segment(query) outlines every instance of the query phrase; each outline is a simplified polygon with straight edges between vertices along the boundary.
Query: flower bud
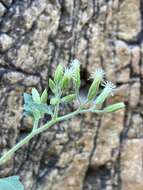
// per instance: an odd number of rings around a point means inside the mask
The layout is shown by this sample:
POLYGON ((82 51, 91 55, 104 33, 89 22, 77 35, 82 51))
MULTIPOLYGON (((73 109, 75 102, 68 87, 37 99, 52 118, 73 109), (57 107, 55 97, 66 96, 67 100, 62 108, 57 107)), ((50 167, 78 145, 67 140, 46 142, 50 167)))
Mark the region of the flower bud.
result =
POLYGON ((89 101, 93 100, 95 97, 98 91, 100 85, 103 79, 105 73, 104 72, 102 69, 97 69, 93 75, 92 76, 93 80, 94 79, 89 89, 88 94, 87 96, 89 101))
POLYGON ((53 80, 51 79, 49 79, 49 86, 52 92, 55 93, 56 87, 56 86, 53 80))
POLYGON ((52 105, 56 105, 59 101, 59 99, 54 97, 55 98, 51 98, 50 103, 52 105))
POLYGON ((116 103, 111 105, 104 108, 104 111, 107 113, 114 112, 118 110, 123 109, 125 106, 126 105, 122 102, 118 103, 116 103))
POLYGON ((55 72, 54 79, 55 83, 59 83, 63 76, 63 71, 64 69, 62 65, 60 63, 57 67, 57 68, 55 72))
POLYGON ((60 83, 61 87, 62 90, 68 88, 69 86, 70 81, 71 79, 72 73, 71 69, 66 68, 65 71, 64 75, 61 81, 61 85, 60 83))
POLYGON ((112 96, 113 91, 114 91, 116 86, 112 83, 107 81, 105 84, 105 87, 99 96, 96 98, 95 103, 97 105, 101 105, 111 94, 112 96))
POLYGON ((80 73, 80 62, 76 59, 72 61, 74 62, 71 63, 72 74, 72 78, 76 89, 79 89, 81 84, 80 73))
POLYGON ((72 101, 75 100, 76 96, 76 94, 71 94, 69 95, 68 95, 62 98, 61 101, 62 102, 66 102, 67 103, 72 101))

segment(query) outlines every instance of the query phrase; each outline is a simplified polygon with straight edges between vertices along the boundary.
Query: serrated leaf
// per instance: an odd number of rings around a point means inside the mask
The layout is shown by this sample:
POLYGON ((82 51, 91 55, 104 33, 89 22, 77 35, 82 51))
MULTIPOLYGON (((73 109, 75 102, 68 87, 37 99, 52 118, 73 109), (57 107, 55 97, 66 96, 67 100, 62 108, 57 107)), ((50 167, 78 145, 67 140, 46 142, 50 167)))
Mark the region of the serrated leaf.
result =
POLYGON ((56 86, 53 80, 51 79, 49 79, 49 86, 52 92, 55 93, 56 86))
POLYGON ((0 190, 24 190, 24 186, 22 184, 19 180, 19 176, 13 176, 9 177, 0 179, 0 190))
POLYGON ((24 98, 24 102, 26 103, 30 101, 33 101, 32 96, 30 94, 26 93, 25 92, 23 96, 24 98))
POLYGON ((76 99, 76 94, 70 94, 72 95, 68 95, 62 98, 61 101, 62 102, 66 102, 67 103, 72 101, 76 99))
POLYGON ((32 88, 32 97, 34 102, 36 103, 40 103, 41 102, 40 95, 36 88, 32 88))
POLYGON ((46 104, 47 102, 48 94, 47 89, 45 89, 42 94, 41 97, 41 103, 46 104))

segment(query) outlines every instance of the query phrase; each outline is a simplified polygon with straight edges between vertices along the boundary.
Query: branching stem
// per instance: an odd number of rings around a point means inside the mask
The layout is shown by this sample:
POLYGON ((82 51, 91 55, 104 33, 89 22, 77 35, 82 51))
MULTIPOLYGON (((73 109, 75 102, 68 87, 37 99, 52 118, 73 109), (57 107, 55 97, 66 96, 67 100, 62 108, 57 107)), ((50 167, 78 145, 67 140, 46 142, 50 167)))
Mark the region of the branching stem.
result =
POLYGON ((35 118, 34 121, 34 123, 32 131, 36 130, 38 127, 39 122, 39 118, 35 118))
MULTIPOLYGON (((39 134, 45 131, 52 126, 58 122, 63 121, 69 119, 70 119, 74 116, 88 112, 93 112, 93 110, 89 109, 77 109, 77 110, 71 113, 67 114, 66 115, 55 118, 54 118, 50 121, 46 123, 46 124, 39 128, 37 128, 39 120, 35 120, 34 125, 32 132, 28 135, 22 140, 18 143, 12 148, 7 152, 0 158, 0 165, 1 165, 11 158, 18 149, 19 149, 31 140, 34 136, 39 134)), ((94 113, 99 113, 103 111, 100 110, 94 110, 94 113)))

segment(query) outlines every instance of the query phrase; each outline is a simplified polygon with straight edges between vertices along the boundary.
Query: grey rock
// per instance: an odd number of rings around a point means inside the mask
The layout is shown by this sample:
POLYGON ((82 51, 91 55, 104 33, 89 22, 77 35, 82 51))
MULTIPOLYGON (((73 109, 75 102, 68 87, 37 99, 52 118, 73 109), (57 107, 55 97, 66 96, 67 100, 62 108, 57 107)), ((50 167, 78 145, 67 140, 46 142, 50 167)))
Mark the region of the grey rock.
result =
MULTIPOLYGON (((142 108, 143 104, 142 91, 143 67, 142 61, 143 55, 143 41, 141 33, 142 29, 142 19, 141 14, 142 4, 140 0, 110 1, 101 0, 99 1, 83 0, 79 1, 68 0, 62 1, 55 0, 51 1, 45 0, 26 0, 22 1, 18 0, 2 0, 3 7, 1 20, 0 35, 0 126, 0 146, 2 154, 31 131, 32 127, 32 120, 22 116, 23 106, 23 92, 29 93, 32 87, 38 87, 40 94, 47 84, 48 80, 53 74, 57 64, 62 63, 67 66, 72 59, 76 58, 81 61, 82 97, 85 99, 91 81, 90 74, 98 68, 104 68, 108 80, 116 83, 117 87, 113 97, 109 98, 106 103, 107 105, 117 102, 124 101, 126 105, 125 109, 111 115, 97 116, 90 113, 77 117, 70 121, 66 121, 54 126, 44 133, 36 137, 15 154, 14 158, 5 165, 0 168, 0 177, 19 174, 26 190, 104 190, 118 189, 125 190, 131 189, 138 190, 143 190, 142 169, 142 108)), ((66 113, 71 111, 71 106, 67 106, 61 109, 61 114, 66 113)), ((76 108, 77 104, 73 104, 72 109, 76 108)), ((42 122, 44 123, 48 118, 46 117, 42 122)))
POLYGON ((3 16, 6 11, 6 10, 5 6, 1 3, 0 4, 0 17, 3 16))
POLYGON ((11 46, 13 41, 11 37, 9 35, 5 34, 1 34, 0 37, 0 51, 2 52, 9 49, 11 46))

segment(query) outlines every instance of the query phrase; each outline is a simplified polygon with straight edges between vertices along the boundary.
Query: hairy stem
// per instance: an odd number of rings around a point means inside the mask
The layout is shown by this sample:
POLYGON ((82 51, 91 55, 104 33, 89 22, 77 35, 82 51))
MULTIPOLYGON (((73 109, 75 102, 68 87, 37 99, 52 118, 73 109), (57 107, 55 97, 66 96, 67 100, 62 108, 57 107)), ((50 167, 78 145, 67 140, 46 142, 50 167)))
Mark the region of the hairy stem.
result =
MULTIPOLYGON (((41 127, 39 128, 34 127, 36 128, 28 135, 22 140, 18 143, 6 153, 0 158, 0 165, 1 165, 12 157, 13 157, 14 153, 23 146, 31 140, 34 136, 39 134, 45 131, 56 123, 62 121, 69 119, 76 115, 88 112, 90 112, 88 111, 92 112, 92 110, 88 109, 83 110, 79 109, 75 111, 66 115, 58 117, 58 118, 53 119, 41 127)), ((100 110, 96 110, 93 112, 100 113, 100 110)), ((37 121, 35 121, 34 125, 37 126, 37 121)))
POLYGON ((39 118, 37 119, 36 117, 34 120, 33 130, 32 128, 33 131, 37 129, 38 127, 39 122, 39 118))
POLYGON ((59 102, 55 107, 53 118, 54 119, 58 117, 59 106, 59 102))

